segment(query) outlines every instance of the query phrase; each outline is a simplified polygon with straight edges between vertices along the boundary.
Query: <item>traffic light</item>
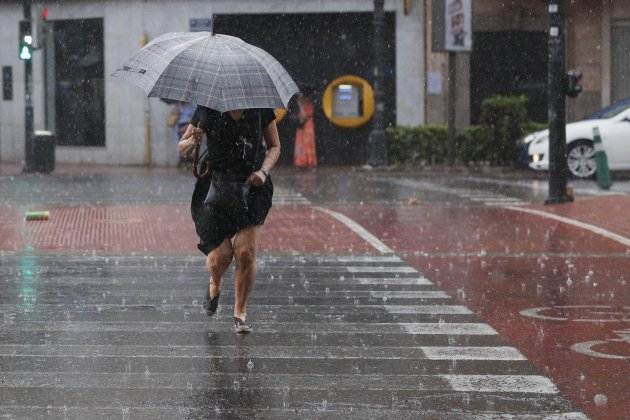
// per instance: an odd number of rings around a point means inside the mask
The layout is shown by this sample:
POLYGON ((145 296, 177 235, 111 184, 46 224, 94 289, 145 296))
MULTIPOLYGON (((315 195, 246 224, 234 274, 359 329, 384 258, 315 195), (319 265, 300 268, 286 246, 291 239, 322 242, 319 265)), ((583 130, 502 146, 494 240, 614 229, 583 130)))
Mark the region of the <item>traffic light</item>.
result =
POLYGON ((566 75, 565 94, 570 97, 573 98, 577 97, 583 90, 581 85, 579 84, 582 77, 582 73, 576 70, 570 70, 566 75))
POLYGON ((33 56, 33 38, 31 21, 23 20, 19 22, 19 56, 20 60, 27 61, 31 61, 33 56))

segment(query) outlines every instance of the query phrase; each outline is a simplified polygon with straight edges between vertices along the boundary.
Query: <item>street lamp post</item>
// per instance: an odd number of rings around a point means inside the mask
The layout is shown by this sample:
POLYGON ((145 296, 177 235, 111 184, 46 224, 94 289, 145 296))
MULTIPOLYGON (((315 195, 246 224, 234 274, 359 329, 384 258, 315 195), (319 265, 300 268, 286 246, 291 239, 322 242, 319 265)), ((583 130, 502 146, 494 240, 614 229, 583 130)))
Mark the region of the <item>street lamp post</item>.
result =
POLYGON ((557 204, 572 201, 572 196, 567 193, 567 165, 566 128, 566 90, 564 26, 564 0, 549 0, 549 32, 548 51, 549 55, 548 70, 548 88, 549 148, 549 195, 545 204, 557 204))
POLYGON ((373 21, 374 31, 374 38, 373 42, 374 52, 374 87, 375 109, 372 127, 368 140, 368 164, 372 166, 382 166, 387 165, 388 161, 387 150, 387 142, 384 130, 384 120, 383 116, 384 110, 384 76, 383 72, 384 66, 384 43, 383 39, 384 17, 384 0, 374 0, 374 17, 373 21))

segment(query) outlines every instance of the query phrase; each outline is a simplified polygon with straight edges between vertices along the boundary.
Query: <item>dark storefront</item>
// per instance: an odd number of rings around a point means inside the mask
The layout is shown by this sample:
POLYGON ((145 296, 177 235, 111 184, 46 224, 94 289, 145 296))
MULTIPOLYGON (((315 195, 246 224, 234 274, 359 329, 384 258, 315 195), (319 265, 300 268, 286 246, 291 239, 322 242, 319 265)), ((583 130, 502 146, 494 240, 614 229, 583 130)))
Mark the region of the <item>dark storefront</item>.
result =
POLYGON ((530 118, 536 121, 543 122, 547 121, 547 34, 543 32, 513 31, 497 31, 495 32, 474 32, 474 47, 471 56, 471 73, 470 77, 471 95, 471 120, 474 125, 479 122, 482 101, 486 98, 496 95, 524 95, 528 97, 528 110, 530 118))
POLYGON ((56 132, 58 145, 66 146, 105 146, 104 51, 103 19, 53 20, 52 41, 46 51, 47 126, 56 132))
MULTIPOLYGON (((317 101, 315 119, 319 162, 323 164, 360 164, 365 162, 365 148, 371 127, 370 123, 358 128, 338 128, 328 121, 321 108, 321 96, 328 84, 338 77, 349 74, 357 75, 372 82, 373 64, 372 42, 373 30, 371 13, 346 13, 342 14, 280 14, 258 15, 221 15, 216 18, 215 32, 237 36, 268 51, 283 64, 301 88, 310 87, 314 89, 317 101)), ((385 88, 386 124, 395 124, 395 15, 389 12, 386 16, 386 51, 385 88)), ((292 160, 294 135, 297 124, 290 114, 279 125, 283 146, 282 164, 290 164, 292 160)))

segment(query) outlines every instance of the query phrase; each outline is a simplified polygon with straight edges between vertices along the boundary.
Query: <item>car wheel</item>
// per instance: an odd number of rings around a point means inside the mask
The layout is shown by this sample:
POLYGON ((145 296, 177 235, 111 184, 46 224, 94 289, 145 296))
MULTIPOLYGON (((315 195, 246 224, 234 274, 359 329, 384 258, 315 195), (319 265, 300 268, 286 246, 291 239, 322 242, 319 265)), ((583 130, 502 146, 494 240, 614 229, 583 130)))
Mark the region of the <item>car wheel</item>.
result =
POLYGON ((572 176, 582 179, 590 178, 595 174, 597 167, 594 155, 594 149, 592 141, 581 140, 573 142, 569 145, 567 156, 567 163, 568 169, 572 176))

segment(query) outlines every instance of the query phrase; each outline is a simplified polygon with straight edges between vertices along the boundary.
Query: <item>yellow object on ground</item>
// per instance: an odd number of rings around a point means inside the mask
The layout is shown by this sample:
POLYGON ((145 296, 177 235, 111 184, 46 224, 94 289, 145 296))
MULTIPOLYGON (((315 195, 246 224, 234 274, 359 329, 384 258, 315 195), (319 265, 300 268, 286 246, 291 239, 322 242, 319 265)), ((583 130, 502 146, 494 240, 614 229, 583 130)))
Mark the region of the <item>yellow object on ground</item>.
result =
POLYGON ((28 221, 49 220, 49 215, 50 217, 49 211, 30 211, 25 213, 25 220, 28 221))

